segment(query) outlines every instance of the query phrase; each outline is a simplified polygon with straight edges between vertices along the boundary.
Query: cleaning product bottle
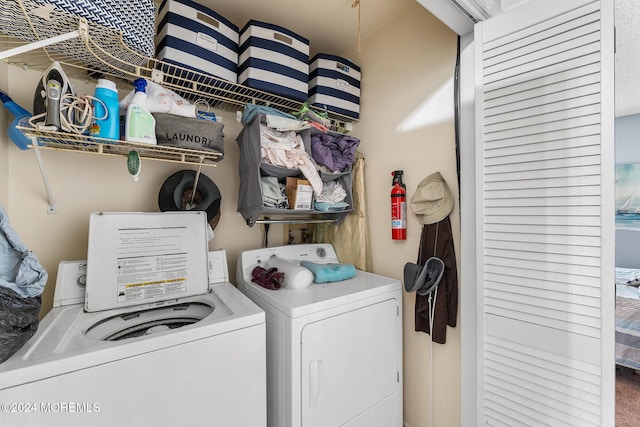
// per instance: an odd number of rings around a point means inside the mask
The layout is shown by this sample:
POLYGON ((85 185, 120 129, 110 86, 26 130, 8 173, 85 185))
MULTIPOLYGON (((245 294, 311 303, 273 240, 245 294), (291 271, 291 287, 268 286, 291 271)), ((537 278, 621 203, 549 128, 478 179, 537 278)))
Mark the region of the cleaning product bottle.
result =
POLYGON ((147 96, 145 90, 147 83, 145 79, 139 78, 134 81, 135 93, 127 110, 126 116, 125 135, 125 140, 129 142, 135 142, 153 144, 157 143, 155 132, 155 119, 146 106, 147 96))
POLYGON ((116 140, 120 140, 120 127, 119 108, 118 93, 115 82, 105 79, 99 79, 94 94, 98 101, 93 101, 95 121, 90 128, 90 134, 94 136, 116 140))
POLYGON ((7 128, 7 133, 9 137, 20 149, 25 150, 29 148, 31 141, 24 133, 16 128, 16 125, 20 125, 29 126, 28 120, 32 116, 29 112, 15 102, 4 92, 0 90, 0 100, 4 106, 11 114, 14 118, 7 128))

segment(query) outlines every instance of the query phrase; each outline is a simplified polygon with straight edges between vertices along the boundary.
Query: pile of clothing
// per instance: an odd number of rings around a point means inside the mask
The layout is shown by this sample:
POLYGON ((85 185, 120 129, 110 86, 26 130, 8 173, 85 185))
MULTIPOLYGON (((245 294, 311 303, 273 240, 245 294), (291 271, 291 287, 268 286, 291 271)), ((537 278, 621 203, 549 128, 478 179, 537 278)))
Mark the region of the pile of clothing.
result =
POLYGON ((22 347, 36 333, 39 323, 38 316, 40 311, 41 297, 49 275, 39 262, 35 254, 28 250, 11 225, 5 212, 0 206, 0 364, 6 360, 22 347))
MULTIPOLYGON (((352 136, 328 132, 315 132, 310 137, 310 153, 301 135, 300 130, 310 129, 311 121, 300 120, 288 114, 269 107, 248 105, 243 113, 242 122, 246 124, 252 121, 257 114, 264 114, 265 120, 259 124, 260 134, 260 152, 261 162, 279 167, 298 170, 311 185, 315 196, 314 209, 321 211, 342 211, 350 205, 345 201, 350 190, 344 188, 343 183, 339 178, 340 174, 351 170, 360 140, 352 136), (320 173, 339 175, 323 182, 320 173)), ((289 209, 289 204, 286 195, 285 185, 279 182, 283 177, 263 176, 260 178, 264 206, 272 208, 289 209)))
POLYGON ((282 132, 262 124, 260 124, 261 148, 262 161, 289 169, 299 169, 300 171, 310 183, 316 196, 320 195, 322 191, 322 181, 309 154, 305 151, 304 144, 301 136, 294 131, 286 131, 282 132))
POLYGON ((261 176, 261 183, 263 198, 263 203, 265 207, 280 209, 288 209, 289 205, 286 193, 286 188, 285 184, 279 182, 277 177, 273 176, 261 176))
MULTIPOLYGON (((312 156, 317 165, 317 169, 324 173, 334 174, 349 171, 354 163, 356 152, 360 142, 358 138, 346 135, 326 133, 312 135, 311 140, 311 146, 312 156)), ((345 209, 350 205, 344 201, 347 196, 347 192, 339 180, 333 180, 324 183, 323 189, 321 195, 317 197, 314 206, 316 210, 323 211, 340 211, 345 209)))
POLYGON ((334 173, 346 171, 350 169, 355 159, 355 154, 360 142, 358 138, 346 135, 336 135, 325 133, 323 134, 314 134, 311 138, 311 143, 312 157, 319 165, 323 165, 330 171, 334 173))

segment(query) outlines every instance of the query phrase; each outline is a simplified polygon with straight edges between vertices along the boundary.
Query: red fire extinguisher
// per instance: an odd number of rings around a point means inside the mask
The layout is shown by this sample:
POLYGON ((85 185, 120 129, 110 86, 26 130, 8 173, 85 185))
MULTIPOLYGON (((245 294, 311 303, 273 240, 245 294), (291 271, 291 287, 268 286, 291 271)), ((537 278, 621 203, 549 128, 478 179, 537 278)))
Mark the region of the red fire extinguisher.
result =
POLYGON ((406 240, 407 215, 406 200, 406 187, 402 181, 403 170, 397 170, 392 172, 393 177, 391 195, 391 214, 392 236, 392 240, 406 240))

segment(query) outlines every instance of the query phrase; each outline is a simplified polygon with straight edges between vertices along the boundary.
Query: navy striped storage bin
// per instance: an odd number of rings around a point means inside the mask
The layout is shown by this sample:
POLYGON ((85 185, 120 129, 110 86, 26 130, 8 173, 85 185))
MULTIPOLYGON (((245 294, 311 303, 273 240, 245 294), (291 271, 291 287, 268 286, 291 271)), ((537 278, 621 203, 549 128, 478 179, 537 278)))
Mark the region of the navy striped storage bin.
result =
POLYGON ((305 38, 277 25, 251 20, 245 26, 240 33, 239 64, 238 71, 240 84, 253 88, 262 90, 299 101, 306 101, 308 96, 309 52, 309 41, 305 38))
MULTIPOLYGON (((51 19, 52 30, 46 34, 39 34, 38 37, 52 37, 58 35, 61 29, 55 26, 67 22, 64 16, 60 16, 60 12, 87 19, 89 26, 95 23, 121 32, 123 42, 127 47, 144 56, 140 58, 127 58, 135 65, 142 65, 147 63, 149 57, 154 57, 154 46, 156 7, 152 0, 31 0, 28 5, 21 2, 1 0, 0 5, 0 32, 30 42, 37 41, 21 7, 26 7, 30 17, 50 21, 48 14, 38 18, 35 12, 39 7, 52 8, 51 19)), ((75 58, 104 70, 104 63, 97 61, 89 54, 78 52, 78 43, 73 40, 55 43, 48 48, 67 55, 72 51, 75 58)))
POLYGON ((359 118, 360 100, 360 89, 361 69, 350 61, 337 56, 325 54, 318 54, 311 60, 310 69, 309 102, 317 106, 326 107, 330 111, 357 119, 359 118))
POLYGON ((236 84, 237 80, 238 46, 239 36, 238 27, 217 13, 201 5, 190 0, 163 0, 158 17, 159 21, 156 52, 158 59, 174 64, 184 65, 186 68, 207 73, 236 84))

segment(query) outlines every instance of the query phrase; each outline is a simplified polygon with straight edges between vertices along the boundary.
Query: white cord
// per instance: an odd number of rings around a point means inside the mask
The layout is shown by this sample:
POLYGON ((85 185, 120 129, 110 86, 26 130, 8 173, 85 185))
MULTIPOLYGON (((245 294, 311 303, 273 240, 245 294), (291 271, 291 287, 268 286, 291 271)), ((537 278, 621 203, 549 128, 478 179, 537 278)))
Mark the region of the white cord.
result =
MULTIPOLYGON (((430 427, 433 427, 434 423, 434 413, 433 409, 434 405, 433 386, 434 381, 433 378, 433 337, 434 333, 433 326, 434 324, 435 310, 437 298, 438 284, 435 287, 431 292, 428 299, 429 305, 429 322, 431 338, 430 343, 430 427)), ((439 223, 437 223, 434 245, 434 251, 433 256, 436 257, 439 227, 439 223)))
POLYGON ((430 409, 430 427, 433 427, 434 419, 434 414, 433 407, 434 409, 433 382, 434 384, 433 375, 433 335, 434 333, 433 328, 435 312, 437 297, 438 284, 429 295, 429 321, 431 337, 430 342, 430 409))
POLYGON ((82 97, 78 97, 65 93, 61 99, 60 115, 61 127, 68 130, 73 133, 82 134, 87 132, 95 120, 106 120, 109 114, 103 101, 90 95, 86 95, 82 97), (95 117, 92 101, 101 103, 105 112, 104 116, 100 117, 95 117), (66 99, 68 102, 64 102, 66 99))
POLYGON ((200 161, 199 165, 195 178, 192 190, 191 200, 190 201, 186 208, 190 210, 194 207, 193 205, 197 188, 202 166, 204 161, 204 156, 200 155, 200 161))
POLYGON ((46 116, 46 112, 32 117, 29 120, 30 125, 37 129, 54 131, 59 130, 66 130, 72 133, 81 134, 86 134, 94 121, 107 119, 109 113, 103 101, 90 95, 86 95, 82 97, 77 97, 66 92, 61 98, 60 103, 60 117, 61 129, 56 129, 51 126, 45 126, 43 122, 37 122, 46 116), (105 113, 102 117, 95 117, 94 110, 92 102, 99 102, 103 106, 105 113))
POLYGON ((57 130, 55 129, 47 129, 52 127, 50 127, 44 126, 44 122, 40 123, 37 122, 37 120, 45 117, 46 116, 46 112, 35 116, 31 116, 28 120, 30 125, 34 128, 36 129, 53 130, 57 130))
POLYGON ((198 111, 204 111, 209 112, 211 107, 207 101, 201 98, 198 98, 194 103, 198 111), (204 108, 199 108, 199 106, 201 106, 204 108))

